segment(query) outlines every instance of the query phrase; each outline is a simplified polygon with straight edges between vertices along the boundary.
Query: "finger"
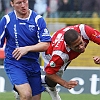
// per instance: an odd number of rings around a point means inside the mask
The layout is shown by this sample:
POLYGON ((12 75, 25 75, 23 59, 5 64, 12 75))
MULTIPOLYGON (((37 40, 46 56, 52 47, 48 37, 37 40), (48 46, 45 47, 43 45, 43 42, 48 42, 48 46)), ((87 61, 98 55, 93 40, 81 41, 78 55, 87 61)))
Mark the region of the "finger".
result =
POLYGON ((14 50, 13 55, 13 56, 15 59, 19 59, 19 58, 21 55, 20 51, 18 49, 14 50))
POLYGON ((72 85, 71 88, 74 88, 78 85, 72 85))
POLYGON ((15 59, 19 59, 20 55, 20 53, 16 54, 14 57, 15 59))
POLYGON ((77 85, 79 83, 76 81, 70 81, 70 85, 77 85))
POLYGON ((20 55, 15 59, 18 60, 21 58, 21 55, 20 55))
POLYGON ((19 56, 19 52, 18 54, 17 52, 13 54, 13 57, 16 58, 19 56))
POLYGON ((20 54, 18 51, 14 53, 13 56, 15 58, 17 58, 20 54))
POLYGON ((14 57, 19 53, 18 49, 16 49, 12 52, 13 56, 14 57))

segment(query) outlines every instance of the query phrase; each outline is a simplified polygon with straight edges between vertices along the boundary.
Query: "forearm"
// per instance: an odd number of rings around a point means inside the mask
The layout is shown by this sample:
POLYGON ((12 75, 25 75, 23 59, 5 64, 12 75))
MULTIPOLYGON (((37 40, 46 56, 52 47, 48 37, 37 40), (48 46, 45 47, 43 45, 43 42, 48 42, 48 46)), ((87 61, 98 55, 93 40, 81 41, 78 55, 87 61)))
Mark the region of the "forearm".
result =
POLYGON ((26 45, 26 49, 29 51, 27 52, 42 52, 46 51, 50 44, 50 42, 41 42, 35 45, 27 46, 26 45))
POLYGON ((28 46, 16 48, 12 53, 13 57, 17 60, 19 60, 21 57, 29 52, 43 52, 44 51, 48 49, 46 48, 48 48, 50 43, 48 42, 49 43, 45 42, 40 42, 42 43, 39 43, 35 45, 28 46))
POLYGON ((64 80, 56 74, 53 74, 49 75, 51 74, 46 74, 46 76, 56 83, 60 84, 61 86, 66 87, 64 86, 66 81, 64 80))
POLYGON ((76 82, 78 81, 70 81, 68 82, 59 77, 57 74, 51 74, 53 75, 47 74, 45 75, 50 79, 55 82, 68 89, 74 88, 78 83, 76 82))

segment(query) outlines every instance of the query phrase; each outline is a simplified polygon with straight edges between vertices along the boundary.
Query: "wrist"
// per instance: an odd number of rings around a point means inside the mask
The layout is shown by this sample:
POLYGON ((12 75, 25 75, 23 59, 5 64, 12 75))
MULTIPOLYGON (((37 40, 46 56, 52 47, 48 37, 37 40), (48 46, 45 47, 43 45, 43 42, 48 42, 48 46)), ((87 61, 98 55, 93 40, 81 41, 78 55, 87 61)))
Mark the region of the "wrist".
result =
POLYGON ((63 87, 67 88, 67 82, 65 81, 64 80, 63 87))
POLYGON ((30 46, 26 46, 25 48, 27 52, 31 51, 30 48, 30 46))

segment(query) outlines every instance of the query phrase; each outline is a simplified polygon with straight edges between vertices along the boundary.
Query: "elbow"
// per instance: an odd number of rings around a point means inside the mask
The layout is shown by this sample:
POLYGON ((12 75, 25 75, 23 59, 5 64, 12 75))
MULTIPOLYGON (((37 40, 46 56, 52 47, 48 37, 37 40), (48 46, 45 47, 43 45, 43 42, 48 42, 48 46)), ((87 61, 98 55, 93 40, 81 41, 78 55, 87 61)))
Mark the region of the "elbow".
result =
POLYGON ((50 77, 50 74, 46 73, 46 76, 49 77, 50 77))
POLYGON ((54 76, 54 74, 50 74, 46 73, 46 77, 47 77, 52 80, 53 80, 54 76))

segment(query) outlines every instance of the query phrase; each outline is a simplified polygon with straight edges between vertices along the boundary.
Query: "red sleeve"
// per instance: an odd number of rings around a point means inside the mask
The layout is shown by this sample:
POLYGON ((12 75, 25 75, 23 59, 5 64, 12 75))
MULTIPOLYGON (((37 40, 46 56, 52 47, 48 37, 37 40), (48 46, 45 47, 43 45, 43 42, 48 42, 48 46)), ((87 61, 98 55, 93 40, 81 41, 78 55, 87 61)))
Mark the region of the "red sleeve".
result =
POLYGON ((53 55, 50 61, 49 62, 49 63, 45 68, 46 73, 50 74, 54 74, 59 71, 59 69, 63 66, 64 62, 61 58, 61 57, 57 55, 53 55))
POLYGON ((86 33, 90 40, 94 42, 95 43, 99 44, 100 46, 100 32, 95 29, 94 29, 87 25, 85 25, 85 29, 86 33))

